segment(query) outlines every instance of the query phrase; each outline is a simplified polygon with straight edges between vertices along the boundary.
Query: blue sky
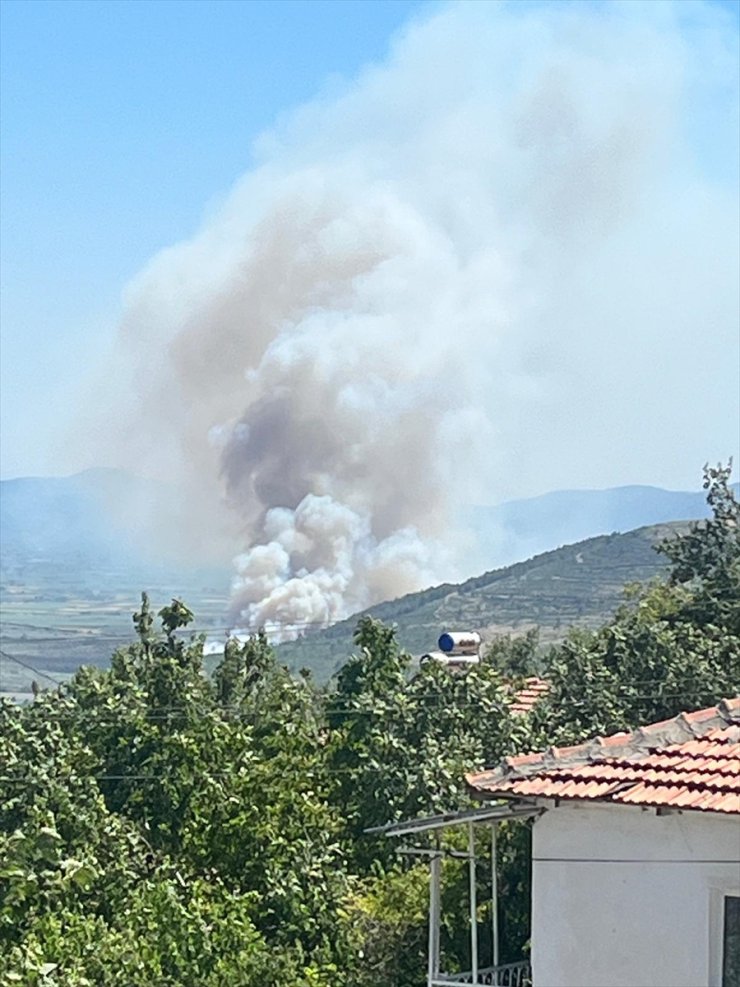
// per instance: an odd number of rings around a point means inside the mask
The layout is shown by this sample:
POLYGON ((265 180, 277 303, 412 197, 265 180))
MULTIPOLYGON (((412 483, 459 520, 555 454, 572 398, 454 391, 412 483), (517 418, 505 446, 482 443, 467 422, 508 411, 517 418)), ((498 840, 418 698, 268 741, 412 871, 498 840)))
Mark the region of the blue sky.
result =
MULTIPOLYGON (((91 369, 104 360, 116 331, 126 286, 157 252, 192 235, 206 218, 217 212, 233 183, 251 167, 254 138, 319 93, 329 102, 343 92, 364 65, 386 59, 390 38, 412 20, 432 15, 441 5, 403 0, 297 0, 125 2, 3 1, 2 6, 2 409, 2 476, 47 472, 64 467, 61 422, 75 405, 91 369)), ((708 112, 692 123, 695 155, 709 174, 728 180, 726 148, 735 140, 736 120, 708 112)), ((649 452, 643 460, 623 463, 622 481, 691 485, 701 463, 649 472, 649 452)), ((735 426, 722 428, 719 442, 706 441, 706 456, 732 452, 735 426)), ((727 12, 727 35, 737 31, 738 3, 714 3, 727 12)), ((724 397, 733 392, 731 378, 722 383, 724 397)), ((577 479, 598 486, 584 470, 577 479)))
POLYGON ((364 64, 384 57, 391 34, 427 4, 412 0, 281 0, 277 2, 105 0, 2 0, 2 382, 2 476, 46 471, 59 420, 84 376, 81 364, 98 359, 109 343, 124 286, 155 252, 192 233, 208 209, 250 165, 252 140, 289 108, 340 85, 364 64))

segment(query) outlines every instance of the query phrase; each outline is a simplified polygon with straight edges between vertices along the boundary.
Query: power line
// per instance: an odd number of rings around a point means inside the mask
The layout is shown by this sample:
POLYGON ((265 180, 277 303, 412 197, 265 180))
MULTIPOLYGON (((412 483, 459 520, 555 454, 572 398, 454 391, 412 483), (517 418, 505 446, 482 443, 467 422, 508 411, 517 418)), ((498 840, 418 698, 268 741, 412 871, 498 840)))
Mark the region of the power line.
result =
MULTIPOLYGON (((327 630, 353 618, 349 617, 334 621, 328 619, 282 621, 277 620, 265 621, 255 624, 241 625, 236 623, 203 627, 186 626, 181 629, 181 633, 185 634, 194 633, 214 633, 221 632, 233 634, 254 634, 262 630, 268 631, 272 630, 297 629, 307 627, 319 627, 327 630)), ((55 633, 69 631, 71 636, 87 634, 89 629, 85 628, 76 629, 66 626, 57 626, 34 624, 2 620, 0 626, 5 626, 31 630, 42 630, 55 633)), ((120 634, 126 633, 121 630, 120 634)))
MULTIPOLYGON (((631 691, 635 688, 643 688, 658 687, 668 684, 666 678, 636 679, 611 694, 636 699, 679 698, 683 695, 687 697, 709 695, 709 693, 662 693, 636 694, 631 691)), ((459 684, 452 681, 453 689, 441 689, 435 692, 417 693, 411 691, 404 693, 404 697, 411 702, 426 699, 449 702, 454 696, 454 687, 464 686, 464 680, 459 684)), ((65 684, 54 677, 4 650, 0 649, 1 656, 59 685, 65 684)), ((507 690, 508 694, 516 701, 516 697, 521 690, 516 678, 512 677, 494 684, 507 690)), ((561 693, 561 699, 583 705, 588 701, 577 698, 583 694, 579 692, 571 697, 568 693, 561 693)), ((669 680, 673 688, 680 687, 682 683, 691 684, 695 681, 693 677, 669 680)), ((481 698, 476 701, 468 704, 455 703, 456 706, 480 706, 481 698)), ((358 710, 356 706, 347 706, 348 711, 371 712, 374 710, 358 710)), ((109 669, 98 666, 89 666, 81 665, 80 668, 87 667, 96 668, 105 673, 109 669)), ((280 666, 290 673, 292 670, 286 665, 280 666)), ((541 696, 540 702, 548 696, 547 692, 541 696)), ((483 663, 480 667, 493 667, 483 663)), ((526 689, 526 681, 522 685, 526 689)), ((342 711, 339 706, 336 711, 342 711)))
MULTIPOLYGON (((609 682, 602 684, 611 694, 621 698, 644 699, 679 698, 684 695, 688 698, 712 694, 708 692, 634 693, 633 688, 659 687, 668 684, 665 678, 634 680, 616 691, 608 689, 609 682)), ((416 693, 412 689, 402 693, 403 699, 409 703, 425 700, 452 703, 457 707, 480 707, 483 701, 495 702, 496 696, 478 696, 474 701, 463 703, 456 701, 455 690, 456 683, 452 682, 453 689, 441 688, 437 691, 416 693)), ((505 689, 504 699, 507 705, 511 702, 516 703, 520 692, 527 689, 526 682, 521 687, 516 680, 502 678, 501 682, 492 682, 493 687, 505 689)), ((0 655, 60 685, 66 684, 5 651, 0 649, 0 655)), ((368 709, 363 709, 347 700, 345 704, 332 707, 331 711, 338 712, 344 711, 368 713, 386 711, 378 706, 368 709)), ((556 692, 564 702, 587 705, 589 700, 581 698, 584 693, 556 692)), ((669 680, 672 688, 680 688, 682 684, 692 685, 695 681, 693 677, 669 680)), ((553 701, 549 697, 555 691, 550 683, 551 691, 543 692, 538 698, 538 702, 553 701)), ((187 711, 188 707, 180 706, 152 707, 156 710, 187 711)), ((76 670, 90 667, 106 674, 111 669, 93 665, 80 665, 76 670)), ((222 710, 237 710, 241 707, 228 707, 218 706, 222 710)), ((290 674, 293 670, 284 665, 280 667, 290 674)), ((459 698, 468 698, 465 691, 459 698)))
POLYGON ((25 662, 24 661, 13 656, 0 649, 0 656, 17 664, 23 667, 37 675, 47 679, 53 682, 58 686, 63 686, 63 682, 25 662))
MULTIPOLYGON (((229 714, 231 719, 246 720, 258 723, 264 718, 260 711, 215 705, 209 710, 176 706, 168 706, 144 708, 127 707, 122 702, 117 707, 94 710, 80 707, 67 710, 70 714, 92 719, 97 723, 118 721, 120 709, 150 721, 168 721, 180 714, 187 714, 190 721, 200 721, 219 714, 229 714)), ((375 716, 389 718, 398 722, 399 714, 419 712, 419 701, 430 700, 423 708, 433 711, 444 702, 449 706, 449 697, 435 695, 417 697, 403 709, 391 707, 382 708, 374 707, 364 709, 350 706, 322 706, 319 700, 314 711, 318 716, 375 716)), ((615 695, 638 700, 672 700, 677 699, 717 701, 716 691, 708 691, 658 694, 644 694, 616 693, 615 695)), ((578 700, 571 696, 564 696, 559 708, 583 707, 588 705, 587 701, 578 700)), ((509 711, 511 706, 516 704, 516 699, 513 695, 509 701, 493 704, 496 708, 483 710, 484 713, 509 711)), ((482 710, 482 702, 476 701, 463 703, 454 702, 454 710, 482 710)))

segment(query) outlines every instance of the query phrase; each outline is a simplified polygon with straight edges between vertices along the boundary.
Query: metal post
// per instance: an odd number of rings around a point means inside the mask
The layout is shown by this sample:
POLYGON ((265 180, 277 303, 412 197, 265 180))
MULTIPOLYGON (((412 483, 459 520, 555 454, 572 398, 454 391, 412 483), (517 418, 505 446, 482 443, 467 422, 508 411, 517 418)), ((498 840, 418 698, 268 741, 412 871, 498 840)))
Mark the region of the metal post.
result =
POLYGON ((430 862, 429 922, 428 959, 428 987, 433 987, 433 981, 439 976, 440 953, 440 856, 433 856, 430 862))
MULTIPOLYGON (((491 828, 491 912, 492 934, 492 961, 494 968, 498 966, 499 960, 498 908, 497 873, 497 823, 492 823, 491 828)), ((494 973, 494 985, 498 983, 498 972, 494 973)))
POLYGON ((472 982, 475 986, 478 982, 478 954, 477 931, 477 907, 476 882, 474 832, 473 823, 468 823, 469 868, 470 902, 470 924, 472 982))

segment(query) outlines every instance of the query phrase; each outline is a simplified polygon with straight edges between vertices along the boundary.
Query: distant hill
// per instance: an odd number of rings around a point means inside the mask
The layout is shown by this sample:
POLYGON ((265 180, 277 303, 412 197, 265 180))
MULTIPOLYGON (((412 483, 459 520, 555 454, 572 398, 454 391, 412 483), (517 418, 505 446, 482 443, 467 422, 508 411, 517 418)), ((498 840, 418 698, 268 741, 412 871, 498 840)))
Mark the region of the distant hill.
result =
POLYGON ((710 516, 704 493, 673 491, 651 486, 625 486, 601 490, 576 490, 556 491, 537 497, 513 501, 490 507, 476 506, 467 509, 462 520, 462 526, 474 533, 483 566, 493 561, 497 566, 508 565, 540 553, 602 534, 630 531, 640 527, 678 520, 693 520, 710 516))
POLYGON ((23 560, 48 556, 109 560, 113 556, 130 559, 136 557, 128 535, 137 507, 161 497, 163 487, 120 470, 108 469, 92 469, 67 477, 28 477, 6 480, 0 482, 0 549, 5 557, 10 555, 23 560))
POLYGON ((114 594, 135 587, 143 590, 154 583, 171 582, 173 587, 191 584, 193 575, 199 581, 204 571, 227 593, 231 575, 230 567, 204 565, 197 559, 185 563, 172 552, 164 555, 160 547, 165 540, 153 538, 154 518, 170 516, 175 536, 169 539, 174 546, 180 544, 176 536, 177 523, 174 510, 167 511, 168 486, 115 469, 92 469, 67 477, 27 477, 0 481, 0 582, 5 586, 34 587, 47 593, 52 586, 73 594, 78 591, 114 594))
MULTIPOLYGON (((35 564, 38 576, 47 560, 54 568, 64 561, 71 576, 76 563, 81 571, 86 567, 102 565, 140 569, 152 534, 146 530, 153 517, 171 516, 174 529, 177 523, 168 486, 120 470, 92 469, 67 477, 28 477, 0 481, 0 566, 35 564)), ((647 486, 629 486, 602 490, 557 491, 533 498, 513 501, 494 506, 472 506, 461 512, 460 527, 472 535, 476 549, 470 556, 469 573, 506 565, 561 546, 599 535, 670 521, 696 519, 707 515, 704 493, 678 492, 647 486)))
POLYGON ((188 567, 171 558, 163 559, 150 540, 147 551, 145 518, 154 499, 167 496, 166 487, 117 470, 96 469, 68 477, 18 478, 0 483, 0 582, 1 644, 6 656, 0 658, 0 693, 27 693, 34 676, 44 686, 71 673, 81 664, 107 665, 114 648, 132 639, 131 615, 139 604, 141 590, 148 590, 156 607, 176 596, 186 599, 195 611, 202 629, 223 628, 229 598, 230 570, 193 564, 188 567), (34 675, 28 664, 42 673, 34 675))
MULTIPOLYGON (((541 628, 541 640, 546 643, 561 639, 570 626, 597 627, 624 601, 624 584, 650 580, 664 573, 668 562, 653 549, 658 541, 687 527, 683 522, 645 527, 630 532, 596 537, 538 555, 532 559, 485 573, 459 584, 445 584, 367 609, 366 613, 397 627, 399 640, 406 649, 417 655, 433 648, 442 629, 478 630, 488 639, 495 634, 521 632, 536 625, 541 628)), ((280 659, 292 668, 308 667, 320 679, 329 678, 353 651, 352 633, 360 614, 324 630, 308 634, 296 641, 284 643, 277 648, 280 659)))

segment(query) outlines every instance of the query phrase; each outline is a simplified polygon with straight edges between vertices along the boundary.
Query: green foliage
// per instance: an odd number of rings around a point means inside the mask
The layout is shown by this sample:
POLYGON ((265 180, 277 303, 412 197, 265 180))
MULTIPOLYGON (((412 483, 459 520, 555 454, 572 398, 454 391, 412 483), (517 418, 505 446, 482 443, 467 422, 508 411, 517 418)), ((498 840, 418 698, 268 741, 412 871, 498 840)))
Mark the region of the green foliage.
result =
POLYGON ((732 461, 725 467, 720 464, 713 468, 705 465, 703 485, 713 514, 709 520, 695 524, 686 535, 664 541, 658 548, 672 563, 670 581, 672 586, 685 586, 691 590, 691 595, 684 602, 684 617, 700 627, 713 623, 722 625, 735 635, 740 634, 740 507, 729 484, 732 461))
MULTIPOLYGON (((545 657, 551 692, 529 717, 511 715, 512 683, 539 668, 537 633, 494 641, 481 664, 458 676, 432 662, 413 674, 410 656, 400 649, 393 629, 367 617, 358 623, 354 653, 329 688, 317 689, 308 674, 293 678, 278 662, 263 633, 244 643, 231 640, 211 678, 204 675, 202 639, 186 635, 193 613, 177 599, 154 615, 145 594, 133 621, 138 639, 113 655, 110 670, 81 669, 69 685, 25 707, 0 704, 0 983, 47 987, 265 987, 421 987, 425 969, 427 878, 425 865, 400 861, 390 841, 364 832, 394 820, 466 807, 464 773, 497 763, 506 754, 627 728, 712 703, 740 689, 740 559, 738 507, 728 486, 728 470, 707 470, 705 480, 714 515, 660 548, 672 563, 669 582, 639 588, 610 622, 596 632, 575 632, 545 657)), ((518 822, 499 828, 501 961, 518 959, 526 950, 528 936, 529 830, 518 822)), ((442 870, 443 951, 448 970, 468 966, 467 875, 456 859, 444 859, 442 870)), ((481 961, 487 962, 485 884, 491 877, 481 872, 481 961)), ((465 835, 452 830, 440 837, 442 848, 463 851, 465 835)))
POLYGON ((202 674, 202 642, 184 640, 176 633, 192 619, 189 611, 176 601, 159 613, 163 633, 156 632, 146 596, 135 619, 139 641, 115 653, 109 672, 81 669, 65 693, 49 693, 30 707, 0 706, 0 767, 9 796, 0 806, 0 982, 32 984, 205 985, 309 984, 322 987, 338 984, 337 961, 347 946, 340 913, 350 884, 337 838, 337 815, 326 799, 327 782, 322 756, 326 727, 313 690, 277 666, 263 635, 242 646, 232 642, 212 684, 202 674))
POLYGON ((662 543, 658 549, 672 560, 668 583, 654 583, 633 592, 633 599, 621 608, 612 621, 594 633, 573 632, 561 647, 551 650, 546 674, 553 686, 547 700, 536 709, 535 718, 542 744, 574 742, 596 734, 605 734, 678 715, 682 710, 706 706, 740 693, 740 508, 729 485, 729 466, 705 470, 705 486, 714 515, 709 521, 694 523, 686 533, 662 543))
POLYGON ((428 868, 423 864, 405 868, 398 865, 366 879, 347 902, 347 916, 356 937, 357 947, 363 953, 352 983, 354 987, 419 987, 422 974, 426 967, 428 883, 428 868))
POLYGON ((540 633, 538 628, 531 628, 522 635, 514 636, 509 635, 496 637, 485 650, 483 660, 498 669, 503 674, 513 678, 537 675, 542 671, 542 662, 538 654, 540 633))
POLYGON ((399 819, 454 809, 464 800, 464 773, 473 766, 493 763, 525 739, 524 723, 509 715, 511 693, 497 669, 484 663, 459 676, 431 662, 409 679, 410 657, 399 650, 393 631, 371 618, 362 618, 355 638, 360 650, 341 671, 329 702, 329 723, 332 728, 329 756, 330 769, 335 778, 332 799, 343 811, 346 836, 358 861, 365 866, 373 859, 387 860, 392 850, 386 841, 374 842, 361 837, 365 829, 399 819))

